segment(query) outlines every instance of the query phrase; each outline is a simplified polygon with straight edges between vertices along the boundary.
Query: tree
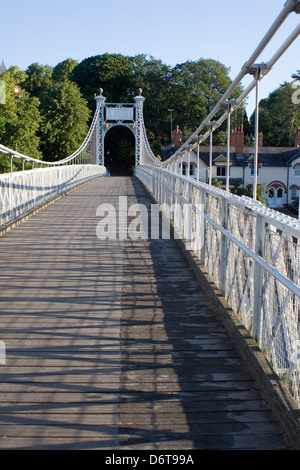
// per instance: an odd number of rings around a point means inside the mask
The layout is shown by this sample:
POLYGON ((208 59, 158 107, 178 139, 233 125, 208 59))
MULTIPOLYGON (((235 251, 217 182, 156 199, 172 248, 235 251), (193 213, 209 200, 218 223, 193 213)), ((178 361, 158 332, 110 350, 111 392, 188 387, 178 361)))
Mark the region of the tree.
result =
POLYGON ((104 54, 91 57, 84 60, 75 67, 72 73, 71 78, 78 86, 83 96, 88 103, 90 110, 95 111, 95 104, 94 95, 100 87, 104 90, 104 95, 107 99, 107 102, 126 102, 132 99, 135 87, 133 77, 133 62, 131 58, 120 54, 109 54, 104 54))
MULTIPOLYGON (((41 119, 39 111, 39 101, 36 97, 32 97, 20 86, 26 79, 26 72, 18 70, 18 67, 12 67, 1 75, 1 79, 4 83, 6 92, 5 103, 0 104, 0 143, 14 150, 34 158, 41 158, 39 147, 39 139, 37 133, 41 119)), ((10 162, 1 156, 0 161, 0 172, 10 171, 10 162)), ((17 170, 21 167, 21 162, 15 159, 15 166, 17 170)))
MULTIPOLYGON (((240 184, 235 187, 234 193, 238 195, 239 196, 246 196, 250 198, 253 198, 253 187, 246 188, 243 184, 240 184)), ((267 205, 267 187, 264 185, 257 185, 257 200, 265 205, 267 205)))
MULTIPOLYGON (((230 84, 229 69, 219 62, 211 59, 201 59, 195 62, 189 61, 172 68, 161 61, 149 56, 142 54, 132 57, 124 56, 120 54, 106 54, 85 59, 74 68, 70 78, 78 85, 92 112, 95 110, 94 94, 99 88, 103 89, 108 102, 132 102, 138 88, 142 88, 145 99, 144 108, 144 116, 148 139, 154 153, 158 153, 161 146, 169 142, 171 138, 170 127, 170 109, 173 109, 173 118, 174 126, 178 123, 187 139, 196 130, 202 121, 215 105, 230 84)), ((226 124, 215 133, 215 143, 225 143, 226 137, 226 124)))
MULTIPOLYGON (((264 145, 268 146, 283 147, 293 146, 296 130, 300 125, 300 107, 293 102, 292 96, 295 91, 291 83, 286 82, 270 94, 267 98, 260 101, 260 112, 259 116, 260 130, 263 134, 264 138, 264 145)), ((250 121, 254 129, 255 113, 252 114, 250 121)))
POLYGON ((52 73, 53 71, 51 67, 47 65, 41 65, 37 63, 33 63, 27 68, 26 73, 26 77, 23 83, 24 88, 30 95, 35 97, 39 97, 41 93, 51 82, 52 73))
POLYGON ((170 80, 171 74, 171 67, 164 64, 161 60, 156 60, 153 56, 139 55, 132 58, 133 64, 134 89, 142 88, 142 93, 145 98, 144 107, 144 115, 145 125, 147 129, 147 136, 151 147, 155 154, 159 151, 161 146, 170 140, 170 113, 168 110, 173 107, 174 103, 172 97, 172 93, 170 80))
MULTIPOLYGON (((172 91, 175 113, 181 117, 180 127, 187 139, 199 126, 203 120, 215 106, 230 84, 229 69, 218 61, 211 59, 206 59, 202 58, 197 61, 188 61, 184 63, 176 65, 172 71, 172 91)), ((226 143, 226 123, 214 132, 214 143, 220 145, 226 143)), ((231 99, 237 97, 241 91, 241 87, 232 95, 231 99)), ((224 113, 224 108, 216 115, 216 119, 224 113)))
POLYGON ((42 118, 39 134, 41 138, 41 148, 44 160, 53 161, 62 159, 73 153, 80 145, 83 141, 88 131, 88 121, 90 113, 85 100, 83 99, 77 86, 69 80, 65 80, 61 82, 52 81, 41 93, 40 98, 40 107, 42 118))
POLYGON ((53 68, 52 79, 56 81, 62 81, 71 79, 74 68, 78 65, 78 61, 70 58, 63 61, 58 64, 53 68))

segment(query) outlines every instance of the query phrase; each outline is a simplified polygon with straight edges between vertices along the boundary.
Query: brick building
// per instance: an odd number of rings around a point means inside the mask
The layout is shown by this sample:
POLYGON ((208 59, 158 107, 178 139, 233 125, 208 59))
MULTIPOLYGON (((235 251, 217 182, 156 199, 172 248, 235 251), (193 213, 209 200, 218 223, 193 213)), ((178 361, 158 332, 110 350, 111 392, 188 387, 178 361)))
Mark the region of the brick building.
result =
MULTIPOLYGON (((300 128, 297 128, 293 147, 265 147, 263 144, 263 136, 260 132, 259 138, 258 161, 258 171, 257 184, 262 185, 267 189, 268 199, 268 206, 275 208, 282 207, 286 204, 289 204, 299 196, 300 190, 300 128)), ((244 134, 243 127, 241 126, 231 133, 230 160, 230 190, 234 190, 239 184, 248 187, 253 186, 254 172, 254 147, 244 146, 244 134)), ((227 150, 226 146, 213 146, 213 156, 212 179, 217 179, 222 182, 222 188, 225 189, 226 181, 227 159, 227 150)), ((198 173, 198 164, 196 151, 191 151, 190 157, 186 154, 182 161, 182 166, 178 161, 178 172, 182 172, 187 175, 189 173, 191 177, 196 178, 198 173)), ((209 147, 203 143, 200 147, 199 170, 199 181, 208 182, 209 174, 209 147)), ((174 153, 175 141, 163 148, 162 156, 164 160, 169 157, 174 153)), ((176 132, 177 136, 179 129, 177 125, 176 132)))

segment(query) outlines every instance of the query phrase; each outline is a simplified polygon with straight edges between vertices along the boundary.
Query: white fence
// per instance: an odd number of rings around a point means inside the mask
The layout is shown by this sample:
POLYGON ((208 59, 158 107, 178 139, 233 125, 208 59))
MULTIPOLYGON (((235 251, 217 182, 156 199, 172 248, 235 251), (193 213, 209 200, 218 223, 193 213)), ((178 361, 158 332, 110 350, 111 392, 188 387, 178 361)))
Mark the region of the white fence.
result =
POLYGON ((52 200, 78 185, 98 176, 105 176, 106 172, 106 168, 98 165, 88 165, 67 165, 59 167, 54 167, 42 168, 3 174, 0 175, 0 228, 20 217, 25 215, 34 209, 52 200))
POLYGON ((277 374, 283 378, 289 386, 300 407, 300 340, 300 221, 280 214, 251 199, 238 196, 157 167, 144 165, 136 168, 136 175, 145 185, 170 215, 175 228, 204 265, 215 284, 222 292, 233 310, 250 333, 256 340, 277 374))

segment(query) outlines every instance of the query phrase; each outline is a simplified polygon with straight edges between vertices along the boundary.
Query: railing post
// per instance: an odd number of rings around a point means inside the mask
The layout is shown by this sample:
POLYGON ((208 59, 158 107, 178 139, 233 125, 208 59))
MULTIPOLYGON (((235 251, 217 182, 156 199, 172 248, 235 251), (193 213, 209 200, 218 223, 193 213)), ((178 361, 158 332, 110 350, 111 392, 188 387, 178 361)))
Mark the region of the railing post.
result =
POLYGON ((197 182, 199 182, 200 172, 200 164, 199 166, 200 160, 200 142, 198 138, 197 145, 197 182))
POLYGON ((192 198, 192 185, 189 180, 186 184, 188 184, 188 189, 187 193, 188 204, 185 204, 185 208, 184 213, 185 214, 184 221, 184 228, 185 238, 188 244, 190 244, 192 239, 192 210, 191 206, 192 198))
MULTIPOLYGON (((227 257, 227 246, 228 242, 226 236, 223 234, 221 234, 220 260, 220 265, 219 284, 219 288, 224 294, 226 289, 226 279, 227 257)), ((221 224, 223 228, 227 229, 228 211, 228 204, 226 198, 221 197, 221 224)))
MULTIPOLYGON (((252 335, 256 340, 259 345, 261 344, 261 324, 262 318, 261 318, 263 287, 263 269, 261 265, 257 262, 255 262, 254 272, 253 291, 254 289, 253 296, 254 301, 253 304, 252 335)), ((256 218, 255 241, 255 251, 259 256, 264 257, 265 234, 266 225, 263 216, 257 214, 256 218)))
MULTIPOLYGON (((179 215, 178 231, 182 234, 183 230, 183 217, 182 202, 180 198, 180 197, 179 197, 177 203, 180 208, 179 215)), ((183 183, 182 178, 179 178, 179 189, 178 193, 180 195, 178 196, 182 196, 183 190, 183 183)))
POLYGON ((216 122, 214 121, 212 121, 207 124, 210 130, 210 136, 209 155, 209 185, 212 185, 212 176, 213 158, 213 132, 215 128, 216 124, 216 122))
POLYGON ((13 209, 13 173, 9 174, 9 209, 9 218, 12 219, 13 209))
MULTIPOLYGON (((200 243, 200 258, 202 263, 204 264, 205 262, 205 254, 206 234, 207 224, 204 216, 201 216, 200 223, 200 238, 201 236, 200 243)), ((206 212, 206 198, 207 194, 205 189, 201 188, 201 209, 204 215, 206 212)))
POLYGON ((255 110, 255 131, 254 154, 254 167, 253 190, 253 199, 256 200, 257 198, 257 191, 258 169, 258 150, 259 128, 259 89, 260 81, 262 77, 262 72, 267 69, 266 64, 254 64, 252 68, 249 73, 253 75, 256 81, 256 87, 255 110))
POLYGON ((227 154, 226 175, 226 191, 229 192, 230 188, 230 147, 231 127, 231 115, 233 104, 237 103, 236 102, 235 100, 229 100, 225 102, 225 106, 227 109, 228 118, 227 119, 227 154))
POLYGON ((204 136, 203 135, 199 135, 197 141, 197 180, 199 183, 200 177, 200 145, 203 138, 204 140, 204 136))

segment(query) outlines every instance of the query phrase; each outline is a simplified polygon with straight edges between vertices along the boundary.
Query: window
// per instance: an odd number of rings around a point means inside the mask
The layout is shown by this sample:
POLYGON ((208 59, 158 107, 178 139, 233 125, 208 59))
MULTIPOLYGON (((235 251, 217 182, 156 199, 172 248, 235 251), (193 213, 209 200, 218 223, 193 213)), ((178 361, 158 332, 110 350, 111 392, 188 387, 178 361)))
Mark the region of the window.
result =
POLYGON ((296 177, 300 177, 300 164, 297 164, 295 167, 295 175, 296 177))
POLYGON ((217 167, 217 176, 226 176, 226 167, 217 167))
POLYGON ((274 193, 274 189, 273 188, 269 188, 268 194, 269 192, 269 198, 274 198, 275 194, 274 193))
POLYGON ((191 163, 190 166, 190 176, 195 176, 196 172, 196 167, 194 163, 191 163))
POLYGON ((293 199, 293 200, 297 198, 297 190, 296 186, 292 186, 291 191, 291 199, 293 199))

